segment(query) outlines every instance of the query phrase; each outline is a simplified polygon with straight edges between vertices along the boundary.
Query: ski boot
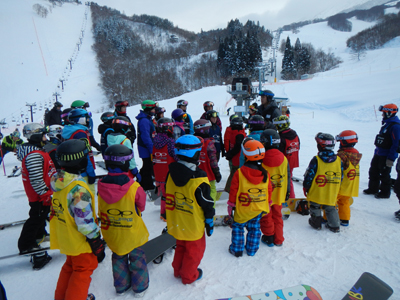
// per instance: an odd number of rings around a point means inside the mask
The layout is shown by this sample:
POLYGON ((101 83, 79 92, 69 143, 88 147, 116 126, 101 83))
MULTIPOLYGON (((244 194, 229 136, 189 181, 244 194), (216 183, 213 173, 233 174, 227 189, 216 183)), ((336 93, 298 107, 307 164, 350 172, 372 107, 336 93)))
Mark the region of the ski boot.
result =
POLYGON ((400 210, 399 210, 394 213, 394 214, 396 221, 400 222, 400 210))
POLYGON ((265 244, 269 247, 273 247, 274 245, 274 236, 270 236, 262 235, 261 242, 265 244))
POLYGON ((32 255, 31 257, 31 261, 33 265, 34 266, 32 266, 34 270, 39 270, 43 268, 52 258, 52 257, 47 254, 47 251, 45 251, 45 252, 37 254, 32 255))
POLYGON ((332 227, 327 224, 329 223, 326 223, 325 227, 331 231, 335 233, 339 233, 340 232, 340 228, 338 227, 332 227))
POLYGON ((317 230, 321 230, 322 226, 321 227, 322 221, 323 218, 320 216, 315 216, 311 215, 311 217, 309 219, 309 225, 315 229, 317 230))

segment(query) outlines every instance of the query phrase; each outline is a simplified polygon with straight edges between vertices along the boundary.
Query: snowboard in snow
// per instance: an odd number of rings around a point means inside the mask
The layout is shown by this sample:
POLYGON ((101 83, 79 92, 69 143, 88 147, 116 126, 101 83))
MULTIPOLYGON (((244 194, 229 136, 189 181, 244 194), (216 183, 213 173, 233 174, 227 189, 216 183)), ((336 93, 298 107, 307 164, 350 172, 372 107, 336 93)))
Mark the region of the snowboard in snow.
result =
POLYGON ((289 198, 287 201, 288 208, 292 211, 296 211, 297 209, 298 200, 299 201, 304 200, 308 200, 305 198, 289 198))
POLYGON ((0 257, 0 260, 16 257, 21 256, 30 256, 30 255, 42 253, 46 251, 50 250, 50 247, 43 247, 40 249, 24 253, 23 254, 17 253, 12 254, 3 256, 0 257))
POLYGON ((282 218, 283 220, 287 220, 290 216, 291 210, 288 206, 288 202, 284 202, 283 204, 282 202, 282 208, 281 210, 282 214, 282 218))
POLYGON ((227 298, 221 298, 216 300, 279 300, 322 300, 322 298, 318 292, 312 287, 304 284, 296 286, 287 288, 273 291, 259 294, 250 295, 242 296, 227 298))
POLYGON ((96 164, 97 165, 108 172, 108 170, 107 169, 104 161, 97 161, 95 162, 96 164))
POLYGON ((11 174, 6 177, 10 178, 13 177, 17 177, 21 175, 22 173, 22 167, 15 166, 12 171, 11 174))
POLYGON ((387 284, 376 276, 368 272, 364 272, 350 290, 342 300, 385 300, 390 298, 393 293, 393 289, 387 284))
POLYGON ((164 229, 162 234, 159 236, 155 238, 150 240, 146 243, 140 247, 145 253, 146 257, 146 263, 149 263, 153 261, 156 265, 162 262, 164 254, 166 251, 176 246, 176 240, 174 237, 167 233, 165 229, 164 229))
POLYGON ((214 226, 230 226, 233 222, 233 218, 231 216, 227 215, 215 215, 214 218, 214 226))

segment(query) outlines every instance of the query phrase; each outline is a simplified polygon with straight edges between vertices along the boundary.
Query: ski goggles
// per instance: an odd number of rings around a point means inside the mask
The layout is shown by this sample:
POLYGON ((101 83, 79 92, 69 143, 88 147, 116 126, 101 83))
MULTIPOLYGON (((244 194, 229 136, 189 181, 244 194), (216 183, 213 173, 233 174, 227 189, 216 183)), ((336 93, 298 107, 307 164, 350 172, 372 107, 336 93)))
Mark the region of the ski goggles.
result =
POLYGON ((179 100, 178 106, 188 106, 188 101, 184 100, 180 101, 179 100))
POLYGON ((123 101, 117 104, 115 105, 118 106, 129 106, 129 105, 128 101, 123 101))
POLYGON ((163 127, 166 127, 171 126, 172 127, 176 124, 172 122, 166 122, 165 123, 161 123, 161 124, 157 126, 161 128, 163 127))
POLYGON ((133 151, 130 155, 124 156, 105 155, 104 154, 104 159, 105 161, 120 162, 124 162, 132 159, 134 156, 133 151))
POLYGON ((249 110, 256 111, 258 110, 255 106, 251 105, 249 106, 249 110))
POLYGON ((165 111, 167 110, 163 107, 156 109, 156 114, 159 114, 167 112, 165 111))
POLYGON ((214 104, 212 101, 209 101, 205 103, 204 106, 207 107, 212 106, 213 108, 214 104))
POLYGON ((74 107, 72 108, 78 109, 76 108, 85 109, 91 106, 89 104, 88 102, 84 102, 86 103, 80 106, 74 107))
POLYGON ((120 124, 124 125, 131 126, 131 123, 120 119, 115 119, 114 118, 113 123, 120 124))
POLYGON ((382 111, 394 112, 398 112, 398 108, 391 108, 380 105, 379 107, 379 111, 383 112, 382 111))
POLYGON ((259 94, 261 96, 274 96, 274 94, 264 91, 260 91, 259 94))
POLYGON ((357 135, 341 136, 337 135, 336 137, 336 141, 345 140, 358 139, 358 136, 357 135))
POLYGON ((218 117, 219 116, 218 112, 215 111, 209 114, 211 118, 212 117, 218 117))

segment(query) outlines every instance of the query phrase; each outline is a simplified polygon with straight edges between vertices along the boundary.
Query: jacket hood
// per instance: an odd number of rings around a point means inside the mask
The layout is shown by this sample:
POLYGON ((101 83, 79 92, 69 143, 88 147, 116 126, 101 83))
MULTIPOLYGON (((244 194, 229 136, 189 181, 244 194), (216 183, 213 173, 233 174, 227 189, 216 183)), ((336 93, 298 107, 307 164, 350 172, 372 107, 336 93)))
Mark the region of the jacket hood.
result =
POLYGON ((40 150, 40 148, 29 143, 23 143, 25 144, 21 144, 18 148, 17 146, 17 153, 16 151, 17 157, 17 159, 20 161, 22 161, 26 155, 27 155, 31 152, 35 150, 40 150))
POLYGON ((263 164, 264 164, 270 167, 276 167, 281 165, 284 160, 284 156, 282 152, 277 149, 268 149, 270 150, 266 150, 265 157, 264 156, 263 164))
POLYGON ((257 185, 261 183, 264 177, 261 171, 257 169, 258 168, 254 165, 244 164, 240 169, 244 177, 253 184, 255 184, 257 185))
POLYGON ((151 117, 142 110, 141 109, 139 113, 136 117, 136 119, 139 120, 144 118, 148 118, 151 117))
POLYGON ((336 161, 337 157, 337 156, 334 152, 329 150, 330 151, 322 151, 318 152, 318 157, 319 157, 326 163, 331 163, 336 161))
POLYGON ((363 155, 356 150, 357 149, 351 148, 348 150, 345 148, 340 149, 337 154, 341 159, 343 163, 343 166, 345 170, 348 168, 350 162, 355 166, 357 166, 359 163, 363 155))
POLYGON ((198 167, 192 163, 184 162, 185 161, 181 161, 179 162, 174 162, 169 165, 169 173, 175 185, 181 187, 186 185, 191 178, 203 177, 207 177, 206 173, 198 167))
POLYGON ((98 182, 98 192, 102 199, 108 204, 112 204, 117 202, 123 198, 126 193, 127 193, 131 186, 134 182, 133 180, 129 180, 127 173, 118 173, 114 174, 110 172, 107 176, 98 182), (125 179, 128 178, 128 180, 125 179))
POLYGON ((71 135, 78 130, 88 131, 87 130, 89 129, 85 126, 80 124, 76 124, 72 125, 68 125, 64 127, 62 132, 62 136, 65 140, 70 139, 71 135))
POLYGON ((399 120, 398 116, 393 116, 395 117, 390 117, 392 118, 382 120, 382 124, 387 123, 387 124, 392 123, 399 123, 400 125, 400 118, 399 120))
POLYGON ((121 144, 127 137, 124 135, 120 133, 113 133, 115 132, 111 133, 107 136, 107 143, 108 145, 121 144))
POLYGON ((281 137, 285 138, 286 139, 293 140, 297 135, 296 131, 293 130, 289 128, 290 129, 287 129, 279 133, 281 137))
POLYGON ((60 170, 56 173, 55 173, 51 179, 50 186, 51 184, 51 189, 55 192, 61 191, 61 190, 65 188, 74 181, 79 180, 83 180, 83 176, 69 173, 64 170, 60 170))
POLYGON ((110 128, 111 129, 113 128, 109 125, 102 123, 104 124, 100 124, 98 127, 98 132, 99 134, 103 134, 106 130, 106 129, 110 128))

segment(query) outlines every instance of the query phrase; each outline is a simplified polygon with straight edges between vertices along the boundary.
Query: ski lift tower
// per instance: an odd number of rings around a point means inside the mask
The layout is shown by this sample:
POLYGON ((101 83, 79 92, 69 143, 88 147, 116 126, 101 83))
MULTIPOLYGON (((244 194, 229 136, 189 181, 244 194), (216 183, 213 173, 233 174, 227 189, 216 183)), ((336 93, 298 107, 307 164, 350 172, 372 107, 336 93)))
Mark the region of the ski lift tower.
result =
POLYGON ((31 107, 29 109, 31 113, 31 122, 33 122, 33 112, 34 114, 32 107, 36 107, 36 103, 31 104, 27 103, 26 102, 26 106, 27 106, 31 107))
POLYGON ((227 87, 227 92, 231 94, 233 98, 237 101, 237 106, 234 106, 234 112, 241 116, 247 113, 250 102, 252 100, 257 96, 258 91, 256 87, 253 87, 249 78, 233 78, 232 84, 227 87))

